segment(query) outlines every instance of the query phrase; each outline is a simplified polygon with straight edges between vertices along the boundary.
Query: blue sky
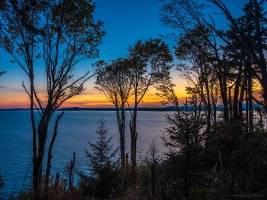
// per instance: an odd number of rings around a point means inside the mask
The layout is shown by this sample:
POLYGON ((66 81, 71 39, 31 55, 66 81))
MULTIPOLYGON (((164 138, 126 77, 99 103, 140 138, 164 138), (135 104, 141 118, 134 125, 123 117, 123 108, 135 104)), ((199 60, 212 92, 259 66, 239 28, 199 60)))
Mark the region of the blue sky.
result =
MULTIPOLYGON (((100 58, 92 60, 83 61, 77 65, 77 69, 76 73, 80 74, 91 68, 92 63, 100 59, 107 60, 113 60, 127 55, 127 48, 137 42, 137 40, 144 40, 152 38, 159 38, 161 34, 164 35, 173 31, 172 30, 163 26, 159 21, 158 16, 162 3, 160 1, 152 0, 95 0, 97 6, 94 15, 95 20, 100 20, 104 22, 104 26, 103 28, 106 32, 100 47, 100 58)), ((8 61, 12 60, 11 56, 2 50, 0 50, 0 71, 8 71, 5 75, 0 78, 0 91, 1 99, 14 103, 11 107, 19 107, 19 102, 23 102, 28 101, 28 98, 21 86, 23 80, 27 85, 27 77, 17 64, 13 64, 8 61)), ((241 12, 241 9, 247 0, 225 0, 223 1, 235 17, 239 16, 241 12)), ((36 85, 41 91, 45 91, 45 86, 44 67, 42 66, 42 62, 38 62, 36 70, 36 85)), ((89 100, 90 99, 90 95, 100 99, 100 101, 104 101, 94 88, 94 78, 91 78, 86 85, 87 90, 82 95, 85 100, 87 95, 89 100)), ((219 28, 224 28, 227 23, 223 15, 213 15, 219 28)), ((186 85, 185 81, 177 77, 177 72, 173 72, 173 76, 176 82, 179 86, 178 91, 182 91, 186 85)), ((213 6, 206 10, 207 13, 219 12, 221 11, 213 6)), ((164 39, 167 44, 172 48, 174 44, 170 41, 164 39)), ((90 106, 90 100, 83 105, 90 106)), ((4 106, 0 102, 0 108, 4 106)), ((200 1, 203 2, 207 2, 204 0, 200 1)))

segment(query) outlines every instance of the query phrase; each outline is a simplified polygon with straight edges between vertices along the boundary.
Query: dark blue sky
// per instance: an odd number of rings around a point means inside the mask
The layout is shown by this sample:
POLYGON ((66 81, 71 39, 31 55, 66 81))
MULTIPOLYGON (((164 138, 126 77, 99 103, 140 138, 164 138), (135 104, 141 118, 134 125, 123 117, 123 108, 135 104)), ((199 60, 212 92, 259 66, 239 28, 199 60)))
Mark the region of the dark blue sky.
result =
MULTIPOLYGON (((114 59, 127 55, 127 47, 134 44, 138 40, 143 39, 141 40, 158 37, 161 34, 166 34, 172 31, 171 29, 165 27, 159 22, 158 17, 159 11, 162 5, 161 1, 151 0, 96 0, 97 6, 95 13, 95 18, 104 21, 104 28, 106 31, 106 35, 103 39, 103 43, 101 48, 101 58, 106 59, 114 59)), ((229 8, 234 16, 239 16, 241 12, 241 9, 247 0, 224 0, 225 3, 229 8)), ((225 17, 222 15, 212 15, 218 23, 218 27, 223 28, 226 24, 225 17)), ((207 10, 206 14, 221 11, 213 6, 207 10)), ((172 46, 171 41, 165 41, 168 43, 172 46)), ((200 2, 207 2, 205 0, 201 0, 200 2)))
MULTIPOLYGON (((127 53, 127 47, 134 44, 138 40, 142 39, 142 40, 159 37, 160 34, 166 34, 171 32, 172 30, 163 26, 158 19, 159 10, 162 4, 160 1, 154 0, 95 0, 97 6, 94 14, 95 20, 100 20, 104 22, 104 26, 103 29, 107 32, 103 39, 102 45, 100 47, 100 58, 105 60, 116 59, 120 57, 124 57, 127 53)), ((249 0, 224 0, 223 2, 228 6, 234 16, 239 16, 244 3, 249 0)), ((1 62, 0 66, 0 70, 5 70, 10 71, 13 67, 17 68, 16 64, 9 63, 11 57, 0 49, 0 58, 1 62)), ((226 23, 224 15, 213 15, 217 22, 217 27, 224 27, 226 23)), ((207 10, 206 14, 215 12, 219 12, 219 10, 213 6, 207 10)), ((164 40, 172 47, 173 46, 172 42, 164 40)), ((206 0, 200 0, 200 2, 206 2, 206 0)))
POLYGON ((170 30, 160 25, 157 16, 162 3, 154 0, 96 0, 97 6, 95 13, 95 18, 104 21, 104 28, 106 31, 106 35, 103 39, 103 43, 101 49, 101 58, 110 59, 114 59, 125 56, 127 53, 127 47, 134 44, 138 40, 142 39, 142 40, 159 37, 159 34, 167 34, 170 30))

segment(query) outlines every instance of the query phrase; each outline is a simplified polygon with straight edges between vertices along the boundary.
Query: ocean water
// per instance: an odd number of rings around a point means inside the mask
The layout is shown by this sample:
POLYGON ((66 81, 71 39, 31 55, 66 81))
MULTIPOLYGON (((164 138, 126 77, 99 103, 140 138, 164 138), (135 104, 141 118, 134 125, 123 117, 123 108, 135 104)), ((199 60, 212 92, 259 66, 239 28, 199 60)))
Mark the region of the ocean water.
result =
MULTIPOLYGON (((76 169, 86 171, 86 163, 87 159, 84 152, 85 148, 90 150, 88 141, 92 142, 96 141, 97 137, 96 131, 99 126, 99 120, 103 118, 105 121, 105 125, 108 130, 108 136, 113 136, 112 144, 114 148, 119 147, 119 136, 116 118, 116 113, 113 111, 65 111, 63 116, 59 122, 58 133, 56 140, 54 144, 52 162, 51 175, 55 176, 56 172, 60 172, 61 178, 65 178, 64 170, 72 158, 73 152, 76 152, 76 169)), ((9 196, 12 194, 15 196, 22 190, 28 187, 31 180, 32 166, 31 162, 32 154, 32 134, 30 122, 30 113, 26 110, 20 110, 16 111, 0 111, 0 169, 5 186, 1 191, 9 196)), ((160 136, 162 136, 162 132, 170 125, 166 121, 165 115, 172 114, 172 112, 140 111, 138 113, 137 129, 138 135, 137 144, 138 154, 139 158, 145 155, 153 141, 156 145, 158 149, 158 153, 162 155, 167 151, 160 136)), ((130 116, 128 112, 126 116, 127 121, 126 132, 126 151, 130 152, 130 143, 129 122, 130 116)), ((51 135, 56 116, 62 112, 57 111, 51 120, 47 143, 49 144, 51 139, 51 135)), ((78 179, 76 175, 76 180, 78 179)))

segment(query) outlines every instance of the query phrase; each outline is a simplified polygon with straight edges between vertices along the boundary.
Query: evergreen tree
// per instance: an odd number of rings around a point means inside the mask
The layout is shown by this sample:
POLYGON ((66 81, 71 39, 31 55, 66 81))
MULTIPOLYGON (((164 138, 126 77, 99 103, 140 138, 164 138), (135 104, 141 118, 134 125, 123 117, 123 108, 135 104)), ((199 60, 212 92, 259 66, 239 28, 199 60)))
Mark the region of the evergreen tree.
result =
POLYGON ((84 195, 88 196, 102 199, 110 197, 116 190, 118 181, 119 169, 119 158, 116 158, 116 155, 119 149, 120 148, 113 149, 113 145, 111 145, 111 141, 113 137, 107 138, 108 129, 105 126, 105 122, 103 119, 99 120, 100 125, 96 131, 99 136, 95 144, 88 141, 89 145, 90 145, 91 151, 85 149, 85 153, 88 159, 87 165, 90 172, 90 174, 80 173, 81 178, 80 181, 80 185, 83 191, 84 195))

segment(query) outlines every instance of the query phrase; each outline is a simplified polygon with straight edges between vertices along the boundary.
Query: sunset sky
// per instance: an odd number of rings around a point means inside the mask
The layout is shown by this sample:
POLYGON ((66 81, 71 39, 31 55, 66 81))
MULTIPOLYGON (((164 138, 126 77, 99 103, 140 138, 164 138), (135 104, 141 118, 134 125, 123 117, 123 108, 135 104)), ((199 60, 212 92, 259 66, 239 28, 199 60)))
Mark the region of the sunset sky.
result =
MULTIPOLYGON (((80 75, 84 72, 91 69, 93 63, 99 60, 113 60, 127 55, 127 47, 134 44, 138 40, 144 40, 152 38, 159 38, 161 33, 162 35, 172 32, 172 30, 161 25, 158 18, 159 10, 162 4, 160 1, 150 0, 96 0, 97 6, 94 15, 95 20, 100 20, 104 22, 103 30, 107 32, 103 38, 102 45, 99 46, 100 52, 100 56, 98 59, 82 61, 77 65, 75 74, 80 75)), ((27 76, 18 65, 10 62, 11 56, 2 50, 0 50, 0 71, 8 71, 0 79, 0 108, 29 108, 29 99, 21 85, 24 80, 26 86, 29 82, 27 76)), ((93 76, 85 85, 86 90, 81 94, 65 102, 62 107, 112 107, 113 105, 106 99, 104 95, 98 92, 94 87, 95 78, 93 76)), ((36 87, 40 96, 45 99, 45 91, 46 79, 44 75, 44 67, 42 61, 36 62, 36 87)), ((162 107, 160 98, 155 95, 155 89, 151 88, 140 105, 140 107, 162 107)), ((184 90, 187 85, 186 81, 178 76, 178 72, 173 69, 172 74, 173 80, 176 85, 176 93, 181 100, 187 97, 184 90)), ((246 0, 223 0, 235 17, 239 16, 242 8, 246 0)), ((219 27, 222 28, 226 27, 226 22, 221 14, 214 17, 219 27)), ((220 12, 217 8, 212 7, 207 10, 207 13, 220 12)), ((169 46, 173 50, 174 42, 162 38, 169 46)))

